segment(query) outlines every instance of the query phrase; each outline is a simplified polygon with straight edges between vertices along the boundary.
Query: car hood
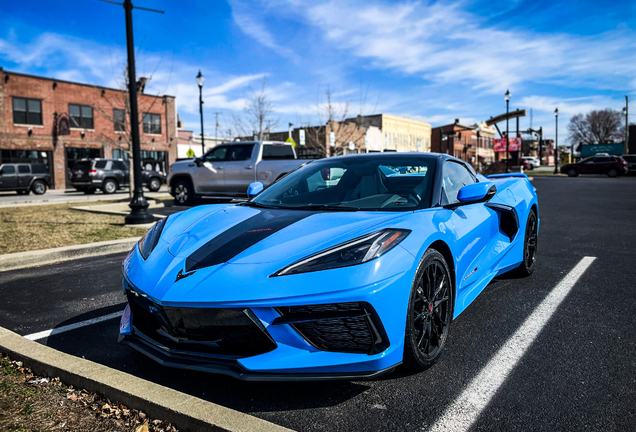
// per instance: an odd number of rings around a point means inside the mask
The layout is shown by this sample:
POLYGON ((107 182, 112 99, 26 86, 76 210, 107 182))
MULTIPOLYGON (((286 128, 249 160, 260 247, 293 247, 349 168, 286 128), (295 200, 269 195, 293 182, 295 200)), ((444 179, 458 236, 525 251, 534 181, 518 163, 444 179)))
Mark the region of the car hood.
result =
POLYGON ((386 212, 335 212, 286 210, 274 211, 243 206, 216 207, 205 210, 198 208, 183 213, 182 219, 167 223, 158 245, 145 261, 137 254, 131 254, 130 263, 124 263, 124 267, 131 282, 148 295, 160 301, 183 301, 187 298, 193 299, 209 298, 210 286, 227 286, 213 295, 216 302, 224 298, 235 300, 249 294, 235 291, 230 286, 243 279, 251 285, 266 283, 268 276, 290 264, 309 255, 376 230, 399 224, 406 213, 386 212), (181 282, 178 274, 189 278, 181 282))

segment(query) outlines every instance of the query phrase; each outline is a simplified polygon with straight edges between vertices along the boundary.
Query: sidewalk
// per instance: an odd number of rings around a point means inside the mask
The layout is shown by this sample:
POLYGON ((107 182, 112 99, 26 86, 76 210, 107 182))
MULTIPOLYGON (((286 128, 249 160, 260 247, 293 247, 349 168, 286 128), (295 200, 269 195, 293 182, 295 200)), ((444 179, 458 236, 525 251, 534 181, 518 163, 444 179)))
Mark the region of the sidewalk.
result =
MULTIPOLYGON (((101 201, 115 201, 128 199, 128 190, 123 190, 113 194, 109 195, 98 192, 92 195, 85 194, 74 189, 58 190, 49 190, 43 195, 18 195, 14 192, 0 192, 0 207, 7 207, 37 205, 45 205, 75 203, 101 201)), ((169 196, 167 187, 164 184, 158 192, 149 192, 144 190, 144 196, 148 198, 153 198, 162 197, 168 198, 169 196)))

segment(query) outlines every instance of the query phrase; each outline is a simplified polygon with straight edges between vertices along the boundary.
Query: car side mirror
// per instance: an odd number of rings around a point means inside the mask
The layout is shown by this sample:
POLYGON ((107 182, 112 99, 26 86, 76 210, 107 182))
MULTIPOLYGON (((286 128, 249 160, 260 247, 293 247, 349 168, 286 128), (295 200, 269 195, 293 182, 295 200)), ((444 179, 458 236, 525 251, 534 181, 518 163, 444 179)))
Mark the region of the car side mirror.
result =
POLYGON ((195 161, 195 163, 199 168, 202 164, 202 159, 200 158, 195 158, 194 163, 195 161))
POLYGON ((444 206, 446 208, 450 208, 477 203, 490 201, 493 198, 497 191, 496 185, 489 181, 475 183, 464 186, 460 189, 457 196, 459 203, 455 203, 444 206))
POLYGON ((259 182, 252 182, 249 186, 247 192, 248 198, 252 198, 255 197, 263 191, 264 187, 263 183, 259 182))

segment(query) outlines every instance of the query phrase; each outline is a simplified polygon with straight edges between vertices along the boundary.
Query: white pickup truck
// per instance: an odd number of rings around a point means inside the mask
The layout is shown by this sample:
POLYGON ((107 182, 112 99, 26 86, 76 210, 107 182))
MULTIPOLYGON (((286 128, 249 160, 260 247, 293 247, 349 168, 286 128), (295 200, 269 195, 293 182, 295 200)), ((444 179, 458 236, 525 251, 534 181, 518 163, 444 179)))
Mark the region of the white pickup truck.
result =
POLYGON ((226 198, 247 197, 247 190, 250 183, 257 181, 261 182, 266 187, 281 177, 309 161, 296 159, 296 153, 291 143, 266 141, 254 141, 252 142, 236 142, 224 143, 209 150, 202 157, 176 162, 171 165, 167 181, 170 192, 178 205, 191 205, 198 197, 226 198))

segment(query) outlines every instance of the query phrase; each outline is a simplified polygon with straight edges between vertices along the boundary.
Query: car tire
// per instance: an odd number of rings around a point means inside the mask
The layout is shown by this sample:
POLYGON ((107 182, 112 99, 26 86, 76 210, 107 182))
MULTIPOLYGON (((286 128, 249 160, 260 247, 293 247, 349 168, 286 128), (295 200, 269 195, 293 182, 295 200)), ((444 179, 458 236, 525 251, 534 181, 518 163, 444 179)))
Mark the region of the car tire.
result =
POLYGON ((47 188, 45 183, 42 181, 37 180, 39 181, 36 181, 32 184, 31 189, 36 195, 41 195, 45 193, 47 188))
POLYGON ((611 178, 617 177, 618 173, 619 172, 615 169, 611 169, 607 171, 607 176, 611 178))
POLYGON ((575 169, 572 168, 567 171, 567 175, 570 177, 574 177, 578 176, 579 172, 575 169))
POLYGON ((162 182, 161 181, 159 178, 154 177, 152 178, 151 178, 148 185, 148 189, 153 192, 154 192, 158 191, 161 187, 162 182))
POLYGON ((528 170, 532 171, 530 170, 534 170, 534 166, 533 164, 529 164, 528 169, 528 170))
POLYGON ((531 209, 527 219, 524 239, 523 256, 523 261, 518 267, 511 272, 514 276, 521 277, 529 277, 533 272, 535 267, 538 242, 538 220, 535 211, 531 209))
POLYGON ((102 190, 104 194, 112 194, 116 192, 117 188, 117 184, 114 180, 110 179, 106 179, 108 180, 105 180, 102 186, 102 190))
POLYGON ((454 309, 454 293, 453 280, 448 266, 442 254, 436 250, 430 249, 425 252, 415 276, 408 302, 406 322, 403 362, 408 369, 421 371, 430 367, 439 359, 447 339, 454 309))
POLYGON ((175 184, 173 188, 172 193, 174 200, 177 205, 188 206, 193 204, 195 200, 193 187, 190 181, 186 180, 180 180, 175 184))

